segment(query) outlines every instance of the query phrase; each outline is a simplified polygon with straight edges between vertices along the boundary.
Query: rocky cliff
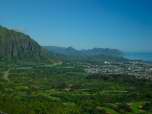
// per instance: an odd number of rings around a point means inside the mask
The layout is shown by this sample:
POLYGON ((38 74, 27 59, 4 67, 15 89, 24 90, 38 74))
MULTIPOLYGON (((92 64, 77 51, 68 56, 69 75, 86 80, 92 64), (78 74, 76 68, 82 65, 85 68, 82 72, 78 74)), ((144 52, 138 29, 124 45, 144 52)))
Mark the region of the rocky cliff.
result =
POLYGON ((30 38, 31 37, 23 33, 8 29, 4 27, 0 26, 0 58, 3 59, 15 60, 19 60, 36 61, 42 61, 46 59, 47 59, 47 52, 36 42, 30 38))

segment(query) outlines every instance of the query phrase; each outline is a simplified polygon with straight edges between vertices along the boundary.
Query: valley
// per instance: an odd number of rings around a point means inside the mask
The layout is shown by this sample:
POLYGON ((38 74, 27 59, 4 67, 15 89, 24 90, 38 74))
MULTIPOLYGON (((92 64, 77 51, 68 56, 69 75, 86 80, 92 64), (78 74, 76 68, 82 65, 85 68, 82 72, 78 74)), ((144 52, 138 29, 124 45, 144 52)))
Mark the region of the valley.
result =
POLYGON ((71 47, 64 48, 64 47, 45 46, 41 46, 29 36, 23 33, 19 32, 9 29, 0 26, 0 114, 152 114, 152 65, 150 62, 146 62, 139 60, 130 60, 124 57, 122 51, 116 49, 104 48, 97 48, 78 50, 71 47))
POLYGON ((152 114, 152 0, 0 0, 0 114, 152 114))
POLYGON ((151 114, 152 99, 151 84, 151 80, 140 79, 136 78, 136 76, 124 74, 106 75, 100 72, 96 73, 90 73, 86 72, 85 68, 85 64, 81 64, 66 62, 49 65, 45 64, 16 65, 12 64, 13 65, 1 64, 0 67, 0 112, 4 112, 6 114, 151 114))

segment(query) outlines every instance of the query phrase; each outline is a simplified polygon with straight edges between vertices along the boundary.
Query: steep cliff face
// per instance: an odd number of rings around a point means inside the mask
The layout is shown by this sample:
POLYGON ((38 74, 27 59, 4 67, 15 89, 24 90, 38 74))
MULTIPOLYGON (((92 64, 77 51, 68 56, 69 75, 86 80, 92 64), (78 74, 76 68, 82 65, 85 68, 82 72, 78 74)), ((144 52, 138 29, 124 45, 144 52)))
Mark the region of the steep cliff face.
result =
POLYGON ((23 34, 24 33, 13 31, 15 30, 10 30, 4 27, 0 26, 0 58, 10 59, 27 60, 35 61, 35 60, 37 61, 42 60, 47 58, 47 52, 44 50, 42 48, 38 43, 33 40, 27 35, 23 34))

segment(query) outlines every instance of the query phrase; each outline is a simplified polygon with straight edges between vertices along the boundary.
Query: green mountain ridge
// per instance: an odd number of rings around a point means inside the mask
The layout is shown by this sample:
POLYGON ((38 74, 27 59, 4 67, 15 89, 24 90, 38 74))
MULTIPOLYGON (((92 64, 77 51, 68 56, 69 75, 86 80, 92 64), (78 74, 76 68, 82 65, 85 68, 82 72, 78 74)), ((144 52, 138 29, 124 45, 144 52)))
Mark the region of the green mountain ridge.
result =
POLYGON ((40 45, 29 36, 23 33, 15 31, 16 30, 11 30, 7 28, 0 26, 0 56, 1 60, 3 60, 7 61, 8 60, 12 62, 13 61, 28 61, 35 62, 44 61, 48 61, 48 57, 47 50, 43 49, 40 45))
POLYGON ((66 48, 64 47, 48 46, 44 46, 42 47, 28 35, 27 35, 23 33, 0 26, 0 60, 5 61, 16 62, 21 61, 26 63, 27 62, 40 62, 45 63, 57 61, 75 61, 84 62, 97 63, 101 63, 105 61, 126 61, 126 60, 123 56, 123 52, 120 51, 120 50, 105 48, 98 48, 88 49, 78 50, 71 47, 66 48))
POLYGON ((57 57, 65 61, 77 61, 84 62, 97 63, 101 63, 105 61, 111 61, 116 62, 121 61, 119 62, 123 61, 127 61, 127 59, 123 57, 123 52, 119 50, 115 49, 103 48, 98 48, 88 49, 78 50, 71 47, 66 47, 68 48, 63 47, 51 46, 44 46, 44 48, 45 48, 50 52, 48 53, 52 53, 56 54, 57 57))

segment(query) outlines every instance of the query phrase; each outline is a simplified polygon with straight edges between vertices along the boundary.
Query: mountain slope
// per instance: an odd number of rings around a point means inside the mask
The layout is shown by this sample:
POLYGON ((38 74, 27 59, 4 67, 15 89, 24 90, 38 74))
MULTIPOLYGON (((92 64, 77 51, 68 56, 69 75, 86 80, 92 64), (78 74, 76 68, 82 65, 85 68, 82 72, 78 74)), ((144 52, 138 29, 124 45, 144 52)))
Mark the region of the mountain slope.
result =
POLYGON ((120 51, 115 49, 111 49, 105 48, 107 49, 101 48, 96 48, 85 50, 77 50, 71 47, 66 48, 64 47, 48 46, 43 47, 47 49, 48 49, 50 53, 54 53, 61 59, 68 61, 79 61, 83 62, 100 63, 106 61, 114 61, 112 62, 119 61, 125 61, 128 59, 123 58, 123 52, 120 51))
POLYGON ((27 35, 20 32, 19 32, 5 28, 5 27, 0 26, 0 56, 1 60, 7 60, 14 61, 12 60, 29 61, 45 61, 45 59, 48 59, 48 56, 46 51, 36 42, 30 38, 31 37, 27 35))

